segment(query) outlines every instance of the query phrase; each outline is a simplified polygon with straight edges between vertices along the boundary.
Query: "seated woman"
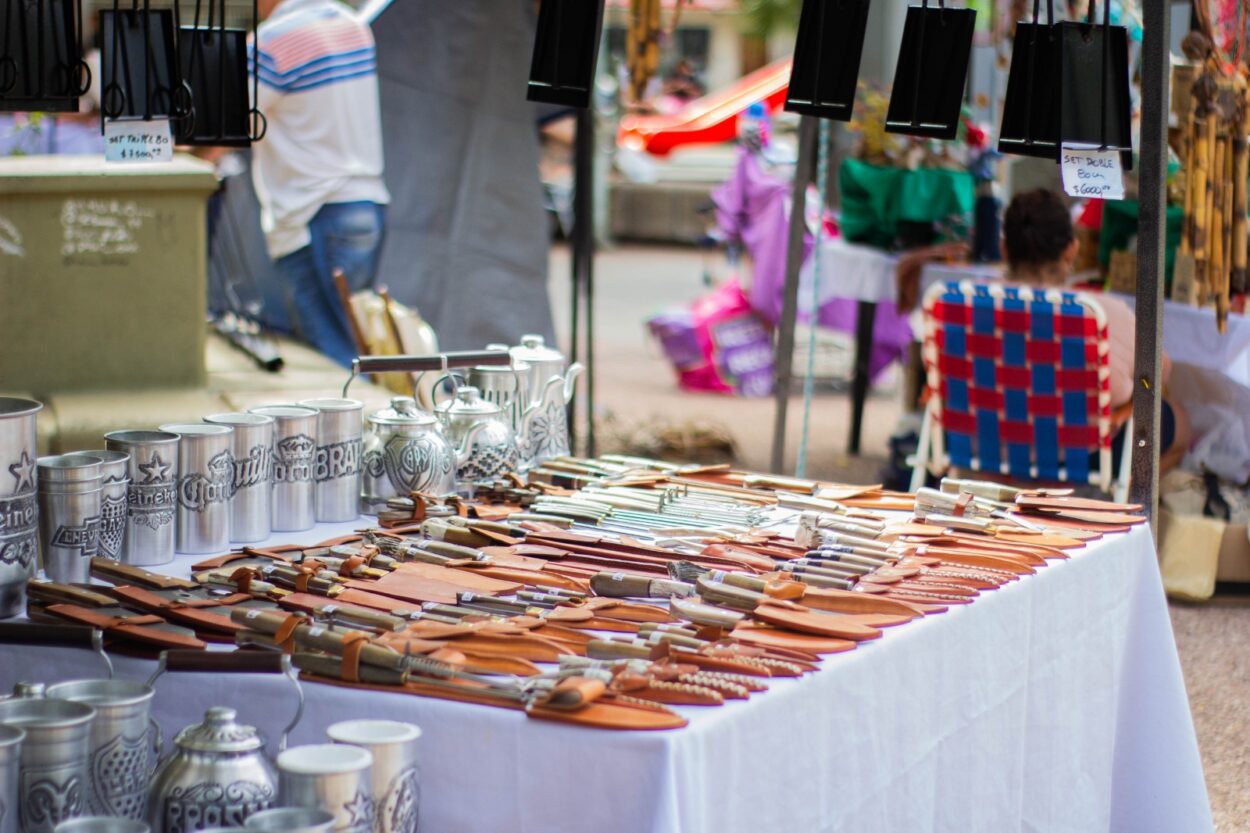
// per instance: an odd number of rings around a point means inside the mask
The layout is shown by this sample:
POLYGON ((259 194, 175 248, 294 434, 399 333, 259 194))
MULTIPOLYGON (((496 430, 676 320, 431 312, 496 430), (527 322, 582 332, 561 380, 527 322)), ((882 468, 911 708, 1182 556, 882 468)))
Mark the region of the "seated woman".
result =
MULTIPOLYGON (((1009 282, 1039 287, 1064 287, 1078 253, 1079 243, 1075 236, 1070 213, 1062 198, 1053 191, 1039 189, 1016 195, 1007 208, 1003 222, 1003 254, 1007 264, 1006 277, 1009 282)), ((1124 444, 1124 425, 1131 413, 1134 366, 1135 315, 1119 297, 1100 293, 1096 299, 1106 315, 1110 347, 1110 387, 1114 424, 1120 428, 1113 442, 1114 464, 1118 467, 1124 444)), ((1164 395, 1160 427, 1161 441, 1161 472, 1179 464, 1188 449, 1192 436, 1189 420, 1182 408, 1164 395)), ((1163 356, 1162 384, 1165 392, 1172 364, 1165 352, 1163 356)))

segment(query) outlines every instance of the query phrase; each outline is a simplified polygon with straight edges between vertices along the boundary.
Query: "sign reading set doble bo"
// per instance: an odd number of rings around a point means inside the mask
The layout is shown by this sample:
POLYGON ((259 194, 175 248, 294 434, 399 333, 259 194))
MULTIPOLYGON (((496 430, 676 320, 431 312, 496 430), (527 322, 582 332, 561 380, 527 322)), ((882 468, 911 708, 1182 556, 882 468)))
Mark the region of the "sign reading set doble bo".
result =
POLYGON ((104 124, 105 158, 107 162, 150 162, 173 161, 173 143, 170 123, 167 118, 155 118, 150 120, 118 120, 106 119, 104 124))
POLYGON ((1062 149, 1061 164, 1063 186, 1066 193, 1075 197, 1109 199, 1122 199, 1124 195, 1123 172, 1119 150, 1101 150, 1096 147, 1064 145, 1062 149))

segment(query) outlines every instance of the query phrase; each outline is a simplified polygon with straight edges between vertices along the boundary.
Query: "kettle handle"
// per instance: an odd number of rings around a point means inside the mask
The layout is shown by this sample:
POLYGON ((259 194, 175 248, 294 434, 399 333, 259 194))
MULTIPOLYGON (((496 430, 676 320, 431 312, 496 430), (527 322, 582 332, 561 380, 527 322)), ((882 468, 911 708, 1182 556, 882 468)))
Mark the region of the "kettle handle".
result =
POLYGON ((278 673, 287 677, 295 688, 297 699, 297 706, 294 716, 282 733, 278 751, 286 750, 289 735, 301 720, 305 706, 305 699, 302 687, 294 671, 289 655, 273 651, 257 650, 217 651, 185 650, 166 650, 161 652, 157 667, 146 683, 153 688, 158 678, 165 672, 252 673, 278 673))
POLYGON ((447 397, 440 401, 438 393, 445 380, 450 380, 452 384, 452 393, 450 398, 454 399, 457 393, 461 383, 457 374, 451 373, 443 373, 434 382, 430 389, 430 394, 431 410, 436 410, 438 405, 447 400, 447 397))
POLYGON ((41 645, 90 649, 100 657, 107 669, 109 679, 114 678, 114 669, 111 660, 104 650, 103 643, 103 632, 97 628, 81 625, 23 622, 0 622, 0 644, 16 644, 37 646, 41 645))

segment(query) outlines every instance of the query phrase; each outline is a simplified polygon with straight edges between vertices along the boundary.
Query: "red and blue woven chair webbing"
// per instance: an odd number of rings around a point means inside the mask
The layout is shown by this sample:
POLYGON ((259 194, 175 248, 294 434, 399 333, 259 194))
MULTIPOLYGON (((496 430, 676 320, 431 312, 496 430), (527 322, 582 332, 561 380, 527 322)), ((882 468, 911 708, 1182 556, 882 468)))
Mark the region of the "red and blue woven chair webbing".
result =
POLYGON ((941 402, 938 412, 950 465, 1007 473, 1016 478, 1088 482, 1091 473, 1090 456, 1107 442, 1100 434, 1099 419, 1108 415, 1099 393, 1107 387, 1098 370, 1105 360, 1099 353, 1100 334, 1095 313, 1072 292, 1050 293, 1006 286, 988 287, 949 281, 932 301, 930 337, 936 352, 928 358, 941 402))

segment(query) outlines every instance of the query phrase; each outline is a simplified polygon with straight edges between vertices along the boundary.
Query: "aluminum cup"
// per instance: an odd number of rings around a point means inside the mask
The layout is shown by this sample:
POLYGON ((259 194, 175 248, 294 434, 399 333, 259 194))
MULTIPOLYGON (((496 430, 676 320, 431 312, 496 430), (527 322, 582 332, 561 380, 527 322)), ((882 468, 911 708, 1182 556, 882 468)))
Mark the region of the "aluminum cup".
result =
POLYGON ((334 816, 333 833, 372 833, 374 812, 371 780, 372 756, 368 749, 340 744, 317 744, 290 748, 279 754, 276 762, 279 774, 279 799, 285 806, 308 807, 325 810, 334 816))
POLYGON ((93 815, 76 818, 58 824, 55 829, 55 833, 151 833, 151 828, 147 823, 136 819, 93 815))
POLYGON ((251 409, 249 413, 272 417, 275 421, 272 503, 272 531, 302 531, 316 525, 314 477, 317 447, 317 422, 319 413, 316 409, 293 405, 276 405, 251 409))
POLYGON ((227 549, 230 541, 230 514, 229 499, 233 475, 233 459, 231 453, 232 428, 226 426, 193 423, 161 425, 160 430, 178 434, 180 438, 178 449, 178 494, 176 552, 194 554, 218 553, 227 549))
POLYGON ((0 703, 0 724, 22 728, 26 734, 21 746, 17 812, 19 833, 52 833, 60 822, 86 814, 87 809, 87 766, 91 724, 96 712, 89 705, 54 699, 13 699, 0 703))
POLYGON ((342 522, 355 520, 358 516, 361 487, 363 424, 363 402, 346 399, 315 399, 301 401, 300 405, 318 409, 317 432, 318 443, 314 477, 315 483, 316 521, 321 522, 342 522))
POLYGON ((229 426, 233 429, 232 452, 234 463, 232 494, 230 498, 231 530, 231 542, 246 543, 263 541, 271 535, 273 454, 275 420, 271 416, 249 413, 226 413, 204 417, 206 423, 229 426))
POLYGON ((422 731, 413 724, 388 720, 359 719, 340 722, 327 728, 327 736, 336 743, 353 745, 366 749, 373 755, 372 784, 375 807, 375 833, 415 833, 418 827, 420 803, 420 786, 417 743, 422 731))
POLYGON ((16 616, 24 611, 26 581, 35 574, 39 548, 39 527, 38 520, 36 422, 43 405, 33 400, 0 396, 0 619, 16 616))
POLYGON ((70 453, 62 456, 88 456, 100 459, 102 479, 98 555, 115 560, 119 559, 123 548, 127 522, 127 507, 129 476, 129 453, 117 450, 89 450, 70 453))
POLYGON ((22 742, 25 736, 25 731, 15 726, 0 725, 0 833, 17 833, 18 780, 22 742))
POLYGON ((177 507, 177 460, 179 436, 170 432, 147 430, 122 430, 105 434, 105 445, 109 450, 125 452, 129 455, 127 497, 128 508, 126 529, 119 560, 125 563, 140 566, 150 566, 168 563, 173 560, 175 545, 175 519, 177 507))
POLYGON ((335 816, 325 810, 302 807, 284 807, 265 810, 251 815, 245 821, 245 829, 259 833, 329 833, 335 824, 335 816))
POLYGON ((91 728, 88 765, 88 807, 92 814, 135 820, 145 819, 148 781, 155 767, 159 741, 159 733, 149 715, 154 690, 143 682, 117 679, 96 679, 65 682, 48 686, 46 697, 91 705, 97 712, 91 728))
POLYGON ((42 568, 52 581, 63 583, 88 583, 90 579, 90 559, 98 554, 102 487, 102 461, 97 457, 81 454, 42 457, 38 459, 38 491, 42 568))

